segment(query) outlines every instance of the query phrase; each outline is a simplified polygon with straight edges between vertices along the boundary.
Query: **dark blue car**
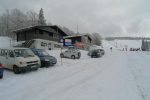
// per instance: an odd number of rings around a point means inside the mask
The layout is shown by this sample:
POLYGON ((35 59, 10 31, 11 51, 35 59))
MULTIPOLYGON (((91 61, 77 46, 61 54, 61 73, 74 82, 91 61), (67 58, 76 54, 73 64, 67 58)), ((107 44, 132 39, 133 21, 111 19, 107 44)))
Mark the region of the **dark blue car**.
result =
POLYGON ((3 74, 4 68, 2 64, 0 62, 0 78, 3 78, 3 74))
POLYGON ((31 49, 34 53, 36 55, 40 58, 41 62, 41 67, 47 67, 55 65, 57 63, 57 59, 54 57, 49 55, 45 50, 41 49, 37 49, 33 48, 34 49, 31 49))

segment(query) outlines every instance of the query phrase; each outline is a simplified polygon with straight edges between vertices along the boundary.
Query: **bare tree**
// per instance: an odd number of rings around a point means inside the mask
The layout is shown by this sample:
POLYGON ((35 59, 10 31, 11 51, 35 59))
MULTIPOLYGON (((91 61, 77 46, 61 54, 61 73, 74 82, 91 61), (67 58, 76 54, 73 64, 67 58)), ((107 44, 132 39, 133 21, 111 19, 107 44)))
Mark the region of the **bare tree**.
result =
POLYGON ((102 38, 99 33, 95 33, 91 34, 91 35, 93 43, 94 44, 100 46, 101 46, 102 42, 102 40, 101 42, 102 38))
POLYGON ((36 12, 32 11, 28 11, 26 14, 28 18, 28 23, 32 26, 38 25, 38 14, 36 12))
POLYGON ((10 33, 14 30, 27 27, 31 26, 38 25, 38 15, 37 13, 33 11, 29 11, 26 13, 23 12, 18 9, 11 9, 13 10, 8 11, 10 10, 6 10, 6 12, 1 15, 0 18, 0 35, 7 36, 11 36, 14 34, 10 33))

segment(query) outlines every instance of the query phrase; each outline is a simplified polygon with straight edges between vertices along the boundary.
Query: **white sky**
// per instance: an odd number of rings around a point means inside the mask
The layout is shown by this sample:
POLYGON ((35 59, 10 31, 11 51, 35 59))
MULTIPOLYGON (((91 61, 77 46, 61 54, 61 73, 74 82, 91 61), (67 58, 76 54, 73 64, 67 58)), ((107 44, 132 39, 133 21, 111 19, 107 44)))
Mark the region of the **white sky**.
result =
POLYGON ((134 33, 139 33, 136 35, 143 35, 150 36, 150 8, 149 3, 150 5, 150 0, 0 0, 0 14, 4 12, 7 9, 12 9, 16 8, 21 10, 24 11, 33 10, 37 12, 38 13, 41 7, 42 8, 44 9, 45 18, 47 19, 47 22, 50 22, 54 24, 65 26, 72 30, 76 32, 77 30, 77 24, 79 28, 79 32, 84 33, 88 32, 89 33, 96 32, 107 36, 110 35, 117 34, 130 35, 134 33))

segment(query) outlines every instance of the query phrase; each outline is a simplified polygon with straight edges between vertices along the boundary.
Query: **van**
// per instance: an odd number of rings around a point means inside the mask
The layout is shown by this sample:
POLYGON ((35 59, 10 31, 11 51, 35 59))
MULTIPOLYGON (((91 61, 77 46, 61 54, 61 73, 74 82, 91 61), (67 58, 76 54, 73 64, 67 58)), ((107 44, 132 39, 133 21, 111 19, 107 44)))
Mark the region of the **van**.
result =
POLYGON ((63 44, 61 43, 60 43, 53 41, 41 39, 33 39, 31 40, 25 41, 22 45, 23 47, 30 48, 44 49, 47 50, 57 50, 61 48, 62 48, 63 44))
POLYGON ((36 70, 41 66, 40 59, 35 55, 34 54, 29 48, 15 48, 11 47, 13 48, 1 48, 0 51, 0 61, 3 63, 4 67, 4 68, 9 69, 14 71, 14 73, 18 74, 22 72, 25 72, 31 70, 36 70))

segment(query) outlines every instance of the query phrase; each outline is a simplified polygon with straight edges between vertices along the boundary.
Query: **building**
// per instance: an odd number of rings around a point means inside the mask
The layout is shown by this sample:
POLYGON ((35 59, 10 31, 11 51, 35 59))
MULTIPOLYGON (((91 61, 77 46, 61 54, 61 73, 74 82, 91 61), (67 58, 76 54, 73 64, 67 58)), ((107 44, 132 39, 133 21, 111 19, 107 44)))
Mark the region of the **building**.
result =
MULTIPOLYGON (((30 27, 17 30, 13 31, 13 33, 15 33, 17 41, 19 42, 23 42, 22 41, 26 42, 25 44, 25 48, 26 46, 30 48, 30 47, 34 47, 33 44, 34 46, 35 39, 42 39, 39 41, 42 41, 46 40, 46 42, 44 42, 45 46, 48 46, 43 48, 55 49, 51 47, 54 47, 56 47, 55 44, 56 45, 60 45, 58 46, 57 47, 62 47, 60 46, 63 45, 62 42, 63 44, 63 37, 65 36, 69 36, 58 27, 56 26, 32 26, 34 27, 30 27), (48 44, 54 44, 54 46, 52 45, 51 46, 50 48, 49 46, 50 45, 48 44), (49 43, 48 42, 47 40, 49 40, 49 43)), ((43 42, 40 43, 42 44, 38 44, 42 46, 43 46, 43 42)))
POLYGON ((25 28, 13 31, 13 33, 17 34, 16 35, 17 41, 27 41, 33 39, 42 39, 49 40, 53 41, 58 42, 60 43, 62 40, 64 36, 69 36, 58 27, 56 26, 32 26, 34 27, 25 28))
POLYGON ((63 45, 66 46, 70 46, 74 45, 80 48, 85 50, 89 50, 89 48, 92 44, 92 38, 87 34, 83 35, 79 35, 73 36, 67 36, 63 38, 63 45))

